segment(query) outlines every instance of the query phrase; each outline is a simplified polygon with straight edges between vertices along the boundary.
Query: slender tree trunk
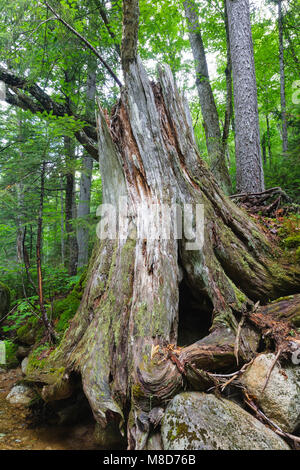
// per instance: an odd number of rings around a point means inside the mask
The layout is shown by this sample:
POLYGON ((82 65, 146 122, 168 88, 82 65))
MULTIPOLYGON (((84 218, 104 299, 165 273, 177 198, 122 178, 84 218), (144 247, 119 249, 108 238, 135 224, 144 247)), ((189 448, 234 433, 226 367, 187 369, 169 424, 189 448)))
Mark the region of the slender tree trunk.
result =
POLYGON ((283 24, 282 5, 282 1, 278 0, 278 22, 279 44, 279 54, 280 76, 280 87, 281 109, 282 133, 282 149, 283 153, 286 153, 288 149, 288 143, 287 120, 286 109, 285 86, 285 77, 284 56, 283 33, 283 24))
POLYGON ((38 289, 38 293, 41 316, 43 322, 47 333, 47 338, 50 343, 55 337, 54 331, 50 321, 49 321, 44 303, 43 287, 42 266, 42 239, 43 217, 44 194, 45 192, 45 179, 46 165, 45 160, 42 164, 41 173, 40 201, 38 220, 37 235, 36 247, 37 269, 38 289))
MULTIPOLYGON (((78 252, 78 267, 80 268, 88 263, 89 232, 87 224, 90 211, 91 188, 92 182, 93 158, 85 153, 83 157, 80 185, 80 194, 77 215, 79 224, 77 232, 78 252)), ((94 108, 96 91, 96 75, 95 66, 92 62, 92 69, 89 71, 87 85, 87 101, 86 112, 87 116, 91 116, 94 112, 94 108)))
POLYGON ((220 186, 226 193, 230 193, 231 189, 231 182, 226 162, 224 145, 222 145, 222 140, 218 114, 209 79, 208 69, 206 59, 201 33, 200 25, 198 19, 197 8, 193 0, 186 0, 184 3, 185 14, 188 24, 190 42, 195 63, 196 73, 196 82, 205 129, 206 141, 211 170, 220 186))
MULTIPOLYGON (((295 292, 299 288, 300 268, 278 267, 273 248, 254 222, 225 196, 199 155, 194 138, 191 118, 186 101, 177 88, 169 66, 158 67, 159 83, 154 84, 148 78, 137 52, 137 41, 139 10, 137 0, 126 0, 123 4, 123 18, 122 65, 125 84, 120 99, 110 115, 100 109, 98 118, 99 156, 103 187, 104 213, 121 216, 118 226, 111 222, 112 235, 101 236, 101 224, 98 228, 99 238, 90 262, 85 291, 80 307, 60 345, 40 368, 31 368, 27 380, 43 382, 43 395, 49 401, 59 399, 62 389, 71 394, 72 370, 81 374, 83 388, 103 437, 111 432, 111 426, 127 435, 129 449, 144 449, 153 423, 172 397, 187 387, 193 390, 206 390, 214 385, 210 373, 229 370, 255 357, 260 343, 260 323, 270 335, 270 327, 260 316, 253 316, 254 301, 264 302, 281 295, 295 292), (186 313, 180 309, 192 299, 198 306, 197 315, 201 325, 193 331, 197 341, 182 348, 177 348, 178 330, 186 328, 186 313), (191 224, 191 206, 199 214, 196 224, 191 224), (168 237, 166 220, 173 221, 173 229, 168 237), (143 232, 144 223, 148 221, 153 234, 143 232), (174 211, 169 217, 166 208, 174 211), (53 375, 53 367, 60 372, 53 375), (251 321, 257 323, 253 330, 251 321), (245 315, 245 324, 240 324, 245 315)), ((102 212, 104 233, 109 221, 102 212)))
POLYGON ((264 133, 262 139, 261 143, 262 147, 262 152, 264 165, 266 165, 267 161, 266 154, 266 133, 264 133))
POLYGON ((225 70, 226 80, 226 107, 224 125, 222 138, 223 152, 226 152, 226 147, 230 129, 230 123, 233 119, 233 105, 232 82, 232 66, 230 48, 229 28, 228 23, 228 17, 227 13, 226 0, 224 3, 224 19, 226 34, 227 58, 227 65, 225 70))
POLYGON ((74 210, 76 206, 75 195, 75 177, 74 162, 75 158, 74 153, 74 145, 70 137, 65 136, 64 139, 64 143, 67 167, 66 182, 65 214, 65 219, 66 221, 65 226, 67 238, 66 253, 66 257, 68 264, 68 271, 71 276, 77 274, 78 252, 78 247, 75 228, 73 223, 76 217, 74 210))
POLYGON ((234 101, 235 115, 235 133, 237 193, 244 192, 248 193, 264 191, 264 178, 262 164, 260 143, 258 111, 256 82, 249 8, 249 0, 226 0, 229 28, 230 44, 233 74, 234 101))
POLYGON ((271 142, 270 129, 269 116, 270 115, 266 114, 266 118, 267 132, 267 141, 268 151, 269 165, 271 168, 272 164, 272 159, 271 142))
POLYGON ((61 174, 59 178, 60 180, 60 224, 61 238, 61 262, 64 267, 65 263, 65 242, 64 238, 65 234, 64 223, 64 213, 65 215, 64 208, 64 192, 63 181, 63 177, 61 174))
POLYGON ((23 261, 23 244, 22 244, 24 237, 23 213, 24 209, 24 201, 23 184, 19 182, 16 186, 17 196, 17 206, 16 223, 17 227, 16 246, 17 259, 21 264, 23 261))

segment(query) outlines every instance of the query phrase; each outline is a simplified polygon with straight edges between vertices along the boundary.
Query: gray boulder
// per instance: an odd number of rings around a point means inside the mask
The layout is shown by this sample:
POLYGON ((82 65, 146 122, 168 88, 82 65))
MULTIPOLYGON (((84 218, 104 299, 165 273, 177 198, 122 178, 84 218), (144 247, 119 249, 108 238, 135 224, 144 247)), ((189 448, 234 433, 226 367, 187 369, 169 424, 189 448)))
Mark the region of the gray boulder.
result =
POLYGON ((29 360, 28 357, 26 357, 22 360, 21 364, 21 368, 23 376, 24 375, 26 375, 26 372, 29 360))
POLYGON ((259 406, 266 415, 283 430, 287 432, 292 432, 297 428, 300 423, 300 369, 299 365, 293 365, 283 368, 277 363, 272 371, 267 385, 263 393, 262 392, 266 379, 268 373, 274 361, 275 354, 260 354, 255 360, 248 370, 243 375, 241 380, 251 394, 255 396, 259 406))
POLYGON ((289 446, 276 434, 235 403, 228 400, 216 398, 214 395, 197 392, 188 392, 177 395, 169 404, 162 422, 161 432, 164 450, 285 450, 289 450, 289 446))
POLYGON ((10 392, 7 396, 6 399, 12 404, 16 404, 27 405, 34 399, 36 395, 34 391, 29 387, 25 385, 17 385, 12 388, 10 392))

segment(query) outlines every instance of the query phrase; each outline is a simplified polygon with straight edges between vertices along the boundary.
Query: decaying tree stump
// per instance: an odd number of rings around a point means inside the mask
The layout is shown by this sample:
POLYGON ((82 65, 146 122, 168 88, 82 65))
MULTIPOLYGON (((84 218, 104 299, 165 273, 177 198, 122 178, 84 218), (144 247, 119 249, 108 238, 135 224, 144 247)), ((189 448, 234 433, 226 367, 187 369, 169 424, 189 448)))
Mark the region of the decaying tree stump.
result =
MULTIPOLYGON (((136 30, 134 21, 127 25, 127 37, 125 13, 125 43, 132 47, 122 54, 125 85, 118 103, 110 116, 100 109, 98 121, 99 151, 103 191, 103 202, 117 207, 120 196, 130 201, 131 223, 120 238, 117 230, 116 238, 97 241, 90 264, 86 289, 79 309, 59 347, 51 354, 43 370, 29 370, 28 379, 43 383, 46 400, 56 399, 56 394, 71 378, 73 370, 81 374, 83 388, 96 420, 104 429, 112 421, 117 422, 123 434, 127 431, 129 448, 144 448, 151 423, 155 422, 166 402, 187 385, 193 389, 207 389, 212 382, 209 372, 232 370, 249 359, 257 353, 260 326, 248 320, 255 302, 265 303, 282 295, 293 294, 299 290, 300 272, 298 268, 282 267, 278 259, 279 253, 268 242, 253 221, 222 193, 204 162, 200 158, 195 142, 187 102, 177 89, 170 68, 166 66, 158 68, 159 83, 151 83, 136 52, 136 30), (188 239, 186 234, 180 239, 149 239, 134 237, 139 227, 133 223, 140 204, 178 206, 202 204, 204 208, 204 241, 202 249, 187 250, 188 239), (198 341, 181 349, 177 347, 178 328, 185 328, 185 314, 178 307, 187 303, 193 298, 195 316, 206 322, 206 337, 200 332, 198 341)), ((123 3, 129 8, 130 1, 123 3)))

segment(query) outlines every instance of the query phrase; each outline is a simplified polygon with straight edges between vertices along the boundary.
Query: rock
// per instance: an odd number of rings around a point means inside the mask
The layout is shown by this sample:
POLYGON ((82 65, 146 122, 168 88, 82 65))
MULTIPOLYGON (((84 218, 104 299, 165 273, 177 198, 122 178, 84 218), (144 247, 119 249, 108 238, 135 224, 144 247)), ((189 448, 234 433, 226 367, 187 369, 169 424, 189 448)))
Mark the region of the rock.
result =
POLYGON ((185 392, 174 397, 167 407, 162 423, 161 432, 164 450, 289 450, 289 446, 276 434, 243 409, 236 404, 228 400, 216 398, 214 395, 197 392, 185 392))
POLYGON ((0 319, 4 317, 9 311, 10 303, 10 291, 8 287, 4 284, 0 282, 0 319))
POLYGON ((24 359, 27 355, 28 357, 29 351, 30 353, 30 348, 23 346, 19 346, 16 352, 16 355, 19 360, 24 359))
POLYGON ((10 392, 7 396, 6 399, 12 404, 17 404, 28 405, 31 401, 31 400, 35 398, 36 394, 35 393, 30 387, 23 385, 17 385, 12 388, 10 392))
POLYGON ((24 375, 26 375, 26 370, 28 365, 28 361, 29 361, 28 357, 26 357, 22 360, 21 367, 23 376, 24 375))
POLYGON ((290 367, 281 368, 278 362, 273 369, 266 387, 262 394, 262 390, 266 380, 267 375, 274 361, 275 354, 260 354, 255 360, 248 370, 242 376, 241 380, 249 392, 256 397, 259 406, 263 412, 283 430, 287 432, 292 432, 297 428, 300 423, 300 367, 291 365, 290 367))
POLYGON ((162 443, 161 435, 158 431, 150 436, 147 442, 146 449, 144 450, 163 450, 162 443))

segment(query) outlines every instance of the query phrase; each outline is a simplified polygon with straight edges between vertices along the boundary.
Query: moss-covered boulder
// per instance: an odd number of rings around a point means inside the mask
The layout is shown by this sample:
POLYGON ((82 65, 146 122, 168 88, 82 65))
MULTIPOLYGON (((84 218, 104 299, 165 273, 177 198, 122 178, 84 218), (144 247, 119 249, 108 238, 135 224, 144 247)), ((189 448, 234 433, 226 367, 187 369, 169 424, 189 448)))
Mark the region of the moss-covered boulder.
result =
POLYGON ((33 345, 39 341, 42 337, 44 333, 44 327, 41 321, 38 317, 31 317, 26 320, 26 323, 19 327, 16 332, 18 341, 23 344, 29 345, 29 346, 33 345))
POLYGON ((218 398, 214 395, 197 392, 187 392, 176 395, 167 408, 162 423, 161 432, 164 450, 288 450, 289 446, 272 431, 238 405, 228 400, 218 398))
POLYGON ((0 282, 0 319, 2 318, 8 313, 10 305, 10 291, 8 287, 4 284, 0 282))
POLYGON ((300 247, 300 234, 296 234, 288 237, 283 240, 283 243, 286 248, 291 249, 300 247))
POLYGON ((300 366, 292 363, 285 367, 282 366, 277 362, 274 367, 275 354, 270 353, 268 354, 260 354, 243 375, 241 380, 251 395, 256 397, 256 400, 259 406, 266 415, 285 432, 293 433, 297 429, 300 424, 300 366), (263 389, 268 373, 273 368, 267 384, 264 390, 263 389))
POLYGON ((299 264, 300 262, 300 246, 299 246, 296 251, 296 260, 299 264))

